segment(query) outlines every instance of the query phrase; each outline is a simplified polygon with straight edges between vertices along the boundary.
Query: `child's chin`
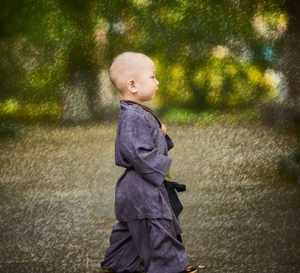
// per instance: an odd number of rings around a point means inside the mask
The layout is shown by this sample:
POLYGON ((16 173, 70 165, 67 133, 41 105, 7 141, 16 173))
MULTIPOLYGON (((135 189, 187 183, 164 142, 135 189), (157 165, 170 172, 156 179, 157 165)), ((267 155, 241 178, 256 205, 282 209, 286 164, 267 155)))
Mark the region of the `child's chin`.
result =
POLYGON ((152 97, 147 98, 146 102, 147 101, 151 101, 154 97, 154 95, 150 96, 152 97))

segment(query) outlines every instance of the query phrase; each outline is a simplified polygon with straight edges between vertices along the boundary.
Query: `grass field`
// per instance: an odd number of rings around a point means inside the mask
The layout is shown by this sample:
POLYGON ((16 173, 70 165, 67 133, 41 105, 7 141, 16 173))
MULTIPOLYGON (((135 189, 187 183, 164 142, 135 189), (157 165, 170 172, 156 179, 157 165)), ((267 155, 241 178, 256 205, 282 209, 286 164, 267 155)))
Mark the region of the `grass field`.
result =
MULTIPOLYGON (((276 168, 279 156, 287 154, 296 146, 296 140, 262 126, 259 121, 233 123, 220 121, 204 124, 176 124, 166 117, 168 132, 176 145, 169 153, 173 160, 171 175, 175 181, 186 184, 187 191, 179 194, 184 206, 180 219, 183 230, 183 240, 192 263, 201 263, 208 267, 202 272, 243 273, 249 272, 270 273, 300 273, 300 188, 278 176, 276 168)), ((23 137, 13 140, 8 140, 0 143, 0 272, 101 272, 96 266, 103 256, 115 218, 113 204, 115 182, 124 170, 114 165, 114 141, 116 124, 105 123, 83 127, 77 126, 62 128, 27 125, 23 137)))

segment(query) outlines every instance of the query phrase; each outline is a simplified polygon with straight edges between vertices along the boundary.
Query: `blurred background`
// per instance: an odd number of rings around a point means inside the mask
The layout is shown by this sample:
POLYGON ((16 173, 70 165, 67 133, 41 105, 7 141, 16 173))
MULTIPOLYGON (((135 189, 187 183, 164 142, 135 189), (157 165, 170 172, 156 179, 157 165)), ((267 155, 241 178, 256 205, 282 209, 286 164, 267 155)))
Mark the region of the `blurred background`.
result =
POLYGON ((2 120, 7 118, 27 120, 48 119, 79 120, 102 119, 106 108, 113 108, 117 103, 116 94, 107 78, 107 70, 114 56, 124 51, 136 51, 143 52, 153 58, 157 67, 157 74, 161 84, 155 104, 158 108, 177 107, 198 111, 209 109, 219 109, 249 107, 261 102, 282 101, 297 94, 295 64, 297 60, 297 34, 298 28, 297 5, 280 0, 238 1, 150 1, 146 0, 122 1, 62 1, 56 0, 26 1, 3 1, 1 12, 1 27, 0 31, 1 45, 1 98, 0 111, 2 120))
POLYGON ((92 271, 91 261, 98 261, 107 245, 107 240, 113 221, 113 186, 120 173, 114 167, 113 143, 119 106, 119 97, 109 80, 107 71, 114 57, 125 50, 145 53, 154 60, 160 85, 155 97, 148 105, 157 112, 175 140, 174 159, 187 161, 185 166, 174 161, 173 176, 189 182, 194 192, 182 197, 190 213, 183 215, 187 246, 197 263, 202 256, 203 263, 220 264, 209 272, 221 272, 225 267, 232 272, 299 272, 299 244, 295 243, 299 221, 300 147, 299 143, 300 99, 300 2, 288 0, 209 0, 190 1, 165 0, 161 1, 141 0, 122 1, 88 0, 1 0, 0 16, 0 187, 2 215, 2 264, 6 271, 19 272, 27 261, 31 267, 34 261, 62 261, 54 271, 59 271, 62 264, 67 265, 62 272, 92 271), (222 217, 234 207, 242 224, 243 212, 250 203, 260 206, 249 211, 253 225, 237 231, 230 239, 226 237, 239 224, 225 226, 220 240, 212 239, 220 226, 221 217, 212 221, 212 215, 222 217), (280 205, 286 208, 285 227, 277 225, 284 216, 280 207, 277 214, 262 217, 263 224, 257 222, 257 213, 280 205), (226 195, 222 208, 217 208, 215 196, 206 195, 207 191, 222 194, 233 189, 232 194, 239 192, 239 196, 226 195), (201 214, 202 223, 194 230, 190 219, 194 208, 195 218, 201 214), (258 243, 252 249, 255 253, 262 251, 261 260, 247 251, 251 240, 258 243), (213 228, 194 245, 193 235, 208 229, 213 228), (253 230, 253 226, 261 230, 250 238, 246 238, 253 230), (226 253, 226 245, 218 245, 225 237, 230 248, 226 253), (67 223, 75 233, 70 234, 63 228, 67 223), (74 257, 83 257, 75 268, 74 257), (250 264, 260 266, 260 271, 251 268, 250 264), (236 206, 228 200, 241 201, 236 206), (238 267, 229 256, 240 262, 238 267), (240 243, 245 237, 245 250, 240 243), (265 235, 273 233, 273 241, 265 235), (235 234, 240 241, 231 241, 235 234), (269 253, 278 244, 277 252, 269 253), (277 244, 275 238, 285 238, 277 244), (259 193, 265 193, 264 198, 260 199, 259 193), (238 254, 237 247, 244 250, 238 254), (73 237, 78 241, 70 243, 73 237), (247 189, 245 197, 242 189, 247 189))

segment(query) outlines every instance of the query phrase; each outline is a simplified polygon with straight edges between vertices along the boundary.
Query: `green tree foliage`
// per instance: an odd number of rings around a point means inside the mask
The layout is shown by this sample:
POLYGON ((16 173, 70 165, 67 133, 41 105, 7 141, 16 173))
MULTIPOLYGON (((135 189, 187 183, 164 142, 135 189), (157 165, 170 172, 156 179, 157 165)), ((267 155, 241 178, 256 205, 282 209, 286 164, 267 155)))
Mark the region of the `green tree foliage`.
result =
POLYGON ((192 106, 196 108, 207 107, 230 107, 275 97, 274 88, 265 72, 270 68, 276 67, 277 53, 280 43, 280 32, 284 27, 287 18, 282 10, 283 0, 264 0, 248 1, 232 0, 169 1, 129 0, 125 1, 69 0, 42 0, 38 1, 22 0, 3 0, 0 12, 0 50, 1 58, 0 67, 1 79, 0 112, 4 109, 18 109, 27 102, 40 104, 44 103, 45 107, 55 108, 54 113, 59 113, 61 108, 52 106, 60 103, 61 91, 60 85, 68 83, 76 84, 79 78, 84 83, 88 98, 91 112, 93 112, 93 104, 98 88, 97 75, 101 69, 106 69, 114 56, 124 51, 136 51, 143 52, 151 56, 157 65, 160 84, 159 101, 161 105, 167 104, 192 106))

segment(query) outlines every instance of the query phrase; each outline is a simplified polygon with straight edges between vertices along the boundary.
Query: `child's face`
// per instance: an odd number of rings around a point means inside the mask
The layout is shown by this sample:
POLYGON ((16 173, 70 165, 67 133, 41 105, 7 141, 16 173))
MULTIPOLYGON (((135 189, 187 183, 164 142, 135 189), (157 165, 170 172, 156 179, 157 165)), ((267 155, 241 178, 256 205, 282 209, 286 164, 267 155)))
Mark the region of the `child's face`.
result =
POLYGON ((135 86, 136 93, 137 98, 142 101, 147 101, 152 99, 152 98, 155 94, 159 84, 158 80, 156 79, 155 72, 155 68, 153 63, 149 61, 143 61, 143 63, 140 68, 138 73, 134 80, 134 86, 131 84, 133 83, 129 81, 129 89, 134 90, 131 88, 135 86))

